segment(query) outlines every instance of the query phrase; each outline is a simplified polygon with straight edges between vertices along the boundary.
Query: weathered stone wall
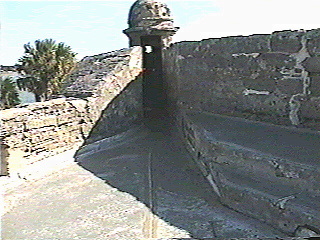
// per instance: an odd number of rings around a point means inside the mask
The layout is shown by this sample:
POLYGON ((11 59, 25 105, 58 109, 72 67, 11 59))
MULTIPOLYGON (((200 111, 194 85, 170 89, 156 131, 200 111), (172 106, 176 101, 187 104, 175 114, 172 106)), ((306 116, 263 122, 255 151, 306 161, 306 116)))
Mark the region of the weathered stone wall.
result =
POLYGON ((83 138, 83 134, 87 132, 90 127, 91 117, 86 110, 86 100, 79 100, 69 101, 65 99, 58 99, 50 101, 31 104, 24 108, 12 108, 1 112, 2 130, 2 144, 7 146, 8 156, 8 160, 10 171, 14 171, 34 162, 54 154, 64 151, 80 144, 83 138))
POLYGON ((164 65, 169 95, 174 105, 180 109, 191 109, 242 117, 254 120, 271 122, 286 125, 298 125, 316 129, 320 129, 320 29, 306 31, 290 31, 276 32, 270 35, 260 35, 229 37, 217 39, 208 39, 197 42, 181 42, 175 44, 164 52, 164 65))
MULTIPOLYGON (((297 231, 300 227, 305 228, 305 234, 313 230, 315 235, 320 230, 319 206, 313 202, 318 203, 320 188, 320 170, 318 166, 310 161, 301 161, 301 157, 290 158, 290 154, 285 157, 256 149, 251 144, 249 149, 244 140, 243 145, 238 142, 228 142, 219 135, 219 131, 223 132, 215 122, 208 122, 218 130, 213 132, 195 120, 199 114, 190 112, 179 116, 179 122, 180 130, 186 146, 193 159, 223 204, 237 211, 253 217, 267 223, 288 234, 298 236, 297 231), (279 207, 279 200, 289 201, 279 207)), ((214 118, 222 120, 223 124, 227 125, 231 122, 236 122, 242 127, 247 124, 252 126, 256 125, 255 129, 261 129, 265 134, 264 138, 268 138, 269 133, 272 137, 271 127, 278 135, 274 140, 286 134, 289 135, 287 149, 293 148, 297 149, 303 145, 311 155, 310 146, 318 147, 320 137, 319 133, 305 129, 277 126, 271 124, 255 122, 232 117, 213 114, 205 114, 214 116, 214 118), (297 139, 297 134, 300 141, 293 143, 292 139, 297 139), (309 142, 309 146, 303 143, 305 139, 309 142), (308 134, 307 138, 303 137, 308 134)), ((254 141, 258 141, 253 132, 230 128, 230 132, 234 131, 241 136, 248 134, 254 141)), ((265 143, 266 149, 275 147, 265 143)), ((287 143, 278 141, 279 145, 287 143)))
POLYGON ((319 233, 319 206, 315 204, 319 195, 319 168, 316 160, 319 154, 311 155, 312 147, 317 151, 319 136, 320 124, 320 59, 320 29, 306 31, 290 31, 276 32, 270 35, 259 35, 231 37, 203 40, 199 42, 184 42, 176 43, 164 51, 164 68, 166 84, 172 115, 175 119, 182 138, 189 152, 221 201, 227 206, 237 211, 261 220, 291 235, 296 235, 300 228, 315 233, 319 233), (280 125, 292 125, 311 129, 279 126, 262 122, 269 122, 280 125), (248 136, 249 144, 243 139, 236 141, 234 136, 248 136), (258 148, 254 141, 262 143, 266 148, 258 148), (311 156, 310 159, 299 158, 298 154, 311 156), (281 155, 288 148, 289 155, 281 155), (261 137, 253 134, 256 132, 263 133, 261 137), (269 139, 278 145, 273 145, 265 139, 269 139), (285 206, 280 204, 291 199, 285 206), (206 116, 215 116, 215 121, 206 116), (275 151, 267 151, 273 147, 275 151), (248 121, 242 118, 253 120, 248 121))
POLYGON ((86 139, 85 144, 88 144, 102 139, 108 137, 118 134, 133 127, 133 125, 141 123, 143 114, 142 105, 142 77, 140 74, 136 79, 128 84, 121 92, 121 93, 110 102, 107 108, 104 109, 99 120, 96 123, 89 135, 86 139))
POLYGON ((33 103, 20 108, 14 108, 1 111, 1 125, 2 129, 1 136, 1 162, 2 169, 1 174, 6 174, 5 164, 8 164, 10 173, 18 172, 26 166, 49 156, 80 146, 89 135, 94 126, 100 126, 97 123, 100 118, 104 110, 103 119, 119 119, 112 122, 103 121, 107 130, 100 134, 100 137, 110 134, 110 129, 120 131, 120 127, 127 126, 132 122, 135 122, 141 112, 140 106, 136 99, 140 96, 126 94, 127 98, 116 98, 123 93, 132 92, 139 92, 139 82, 135 82, 142 70, 141 48, 137 47, 113 52, 84 58, 79 65, 66 85, 64 94, 66 97, 40 103, 33 103), (136 90, 129 90, 134 86, 136 90), (120 123, 120 117, 123 121, 120 123))

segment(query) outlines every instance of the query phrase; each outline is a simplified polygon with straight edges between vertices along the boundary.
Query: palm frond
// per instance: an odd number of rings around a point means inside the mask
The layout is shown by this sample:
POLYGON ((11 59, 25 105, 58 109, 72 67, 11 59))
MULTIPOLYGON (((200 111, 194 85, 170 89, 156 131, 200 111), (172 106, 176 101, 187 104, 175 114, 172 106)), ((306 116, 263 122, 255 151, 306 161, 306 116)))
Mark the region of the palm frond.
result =
POLYGON ((9 77, 2 78, 1 76, 0 80, 1 90, 1 108, 9 108, 21 103, 18 92, 17 85, 13 78, 9 77))
POLYGON ((62 42, 57 44, 53 39, 47 39, 41 40, 37 39, 33 47, 30 43, 24 44, 25 55, 19 59, 22 68, 26 76, 19 80, 19 86, 33 93, 43 95, 50 95, 47 93, 57 93, 60 91, 63 82, 73 69, 76 63, 75 58, 76 54, 72 51, 71 47, 62 42))

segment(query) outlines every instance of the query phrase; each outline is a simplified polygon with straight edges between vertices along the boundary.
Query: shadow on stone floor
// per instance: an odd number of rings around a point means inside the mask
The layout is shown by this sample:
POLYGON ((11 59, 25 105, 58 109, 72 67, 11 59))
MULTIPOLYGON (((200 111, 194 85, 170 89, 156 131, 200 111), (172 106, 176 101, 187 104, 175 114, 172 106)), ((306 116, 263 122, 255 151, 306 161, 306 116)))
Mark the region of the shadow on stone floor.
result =
POLYGON ((201 227, 196 227, 196 225, 204 225, 208 223, 206 219, 200 216, 206 212, 202 205, 207 205, 207 203, 213 203, 218 200, 208 184, 194 165, 191 159, 177 135, 169 126, 160 126, 158 125, 151 129, 144 126, 131 130, 124 134, 112 137, 114 140, 108 139, 95 143, 94 147, 90 146, 85 146, 82 151, 81 149, 76 157, 78 164, 120 191, 126 192, 132 195, 147 206, 158 216, 170 224, 186 231, 190 233, 192 237, 209 237, 212 231, 211 230, 201 231, 201 227), (196 202, 189 201, 190 199, 200 199, 196 202), (198 207, 200 209, 189 209, 198 207), (87 147, 90 151, 85 151, 87 147), (206 235, 206 231, 211 232, 206 235))
POLYGON ((174 125, 167 119, 149 122, 144 125, 136 126, 125 132, 85 146, 79 150, 76 159, 78 164, 98 177, 119 190, 130 194, 143 203, 156 215, 171 225, 188 232, 192 238, 213 238, 218 237, 227 238, 280 237, 284 235, 258 221, 257 221, 235 212, 221 205, 211 187, 195 165, 179 137, 174 125))

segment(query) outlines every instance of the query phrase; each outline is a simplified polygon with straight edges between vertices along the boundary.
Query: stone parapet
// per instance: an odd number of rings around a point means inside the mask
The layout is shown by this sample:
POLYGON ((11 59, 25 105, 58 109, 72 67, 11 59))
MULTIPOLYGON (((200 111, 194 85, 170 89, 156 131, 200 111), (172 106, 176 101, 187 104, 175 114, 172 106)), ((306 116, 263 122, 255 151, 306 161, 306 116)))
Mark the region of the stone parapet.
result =
POLYGON ((301 236, 306 237, 319 236, 320 232, 319 204, 320 188, 319 148, 320 142, 320 134, 309 130, 284 127, 214 114, 192 112, 194 113, 182 114, 177 118, 182 138, 192 157, 222 203, 235 210, 260 220, 269 224, 291 236, 301 236))
POLYGON ((320 29, 304 31, 285 31, 262 35, 227 37, 216 39, 206 39, 201 41, 183 42, 176 43, 164 51, 164 70, 168 88, 169 98, 178 108, 191 109, 245 118, 258 121, 270 122, 281 125, 292 125, 320 130, 319 105, 320 53, 319 49, 320 43, 320 29))
MULTIPOLYGON (((76 147, 81 145, 88 136, 100 118, 102 113, 122 91, 126 89, 128 84, 136 79, 142 71, 141 60, 141 50, 138 46, 130 49, 126 49, 118 51, 84 58, 79 64, 65 88, 65 97, 44 102, 34 103, 18 108, 13 108, 1 111, 1 175, 9 174, 5 166, 8 165, 10 174, 21 171, 26 166, 43 159, 76 147)), ((126 109, 119 109, 109 112, 109 116, 121 111, 125 113, 126 109)), ((130 121, 129 116, 127 121, 130 121)))

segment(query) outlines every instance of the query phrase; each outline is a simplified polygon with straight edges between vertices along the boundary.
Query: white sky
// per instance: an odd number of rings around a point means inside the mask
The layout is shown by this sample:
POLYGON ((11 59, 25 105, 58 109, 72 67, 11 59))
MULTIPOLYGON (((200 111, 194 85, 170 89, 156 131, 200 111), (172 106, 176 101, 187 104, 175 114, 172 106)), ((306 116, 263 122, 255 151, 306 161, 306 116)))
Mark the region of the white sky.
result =
MULTIPOLYGON (((1 24, 0 41, 0 65, 14 65, 23 53, 23 44, 39 39, 52 38, 58 42, 64 42, 72 47, 74 51, 78 53, 78 59, 86 56, 128 47, 128 39, 122 32, 127 26, 127 17, 129 9, 134 1, 111 1, 106 0, 102 1, 0 1, 0 18, 1 24)), ((269 33, 280 30, 294 30, 320 28, 320 0, 215 0, 209 1, 167 0, 166 2, 171 10, 176 24, 180 29, 175 37, 175 41, 192 40, 240 35, 261 34, 269 33)))
POLYGON ((217 10, 216 12, 208 13, 195 20, 188 26, 180 31, 177 35, 176 40, 179 41, 186 39, 191 39, 200 40, 206 38, 211 38, 227 36, 273 33, 273 31, 286 30, 292 30, 320 28, 320 0, 238 0, 214 0, 217 10))

